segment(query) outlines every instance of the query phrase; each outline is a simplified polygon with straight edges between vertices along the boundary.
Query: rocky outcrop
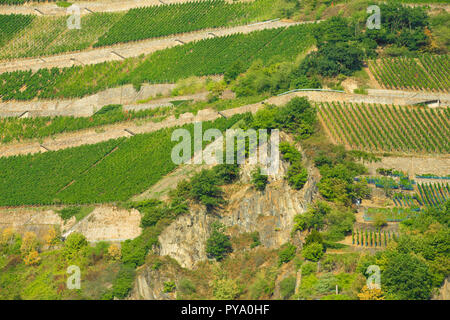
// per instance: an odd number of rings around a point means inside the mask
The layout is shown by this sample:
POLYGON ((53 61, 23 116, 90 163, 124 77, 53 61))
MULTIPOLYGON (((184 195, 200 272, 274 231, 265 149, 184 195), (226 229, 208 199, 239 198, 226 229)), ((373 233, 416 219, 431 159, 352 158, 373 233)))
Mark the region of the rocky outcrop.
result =
POLYGON ((164 283, 168 281, 173 281, 177 282, 177 271, 170 266, 164 270, 156 269, 146 266, 138 272, 133 289, 129 297, 130 300, 137 300, 141 299, 148 300, 175 300, 175 294, 171 292, 164 292, 164 283))
POLYGON ((133 239, 140 235, 141 231, 142 231, 140 226, 141 216, 138 210, 133 209, 129 210, 106 206, 102 206, 94 209, 94 211, 88 215, 63 234, 66 236, 73 232, 82 233, 90 242, 97 241, 120 241, 128 239, 133 239))
POLYGON ((162 232, 158 239, 160 244, 158 254, 163 256, 166 255, 171 257, 178 261, 181 266, 187 268, 193 268, 196 262, 207 259, 206 252, 206 242, 210 234, 210 225, 215 219, 207 213, 204 207, 200 206, 193 206, 188 214, 179 217, 168 227, 162 232))
POLYGON ((445 279, 444 283, 440 289, 438 295, 432 299, 437 300, 450 300, 450 277, 449 277, 445 279))
POLYGON ((78 232, 83 234, 89 242, 102 241, 118 241, 136 238, 141 232, 140 222, 141 216, 137 210, 129 210, 108 206, 101 206, 96 208, 84 218, 79 221, 74 217, 67 220, 63 220, 58 213, 53 210, 17 208, 0 210, 0 232, 4 229, 11 228, 17 233, 33 232, 40 238, 44 236, 50 229, 55 228, 61 231, 62 235, 66 237, 73 232, 78 232))
POLYGON ((257 191, 250 183, 251 170, 255 167, 247 164, 242 167, 240 182, 230 187, 227 191, 228 204, 221 210, 213 214, 206 212, 205 208, 197 205, 191 208, 189 213, 179 217, 159 235, 159 245, 158 255, 167 255, 176 260, 182 267, 193 268, 197 262, 207 259, 206 252, 206 242, 210 234, 210 226, 214 220, 218 220, 226 226, 229 233, 236 234, 254 232, 259 232, 261 245, 270 248, 276 248, 290 240, 294 215, 304 213, 312 200, 317 189, 316 185, 318 179, 313 167, 309 168, 309 179, 301 191, 291 189, 284 178, 288 165, 282 162, 279 171, 275 174, 269 176, 269 183, 264 192, 257 191))

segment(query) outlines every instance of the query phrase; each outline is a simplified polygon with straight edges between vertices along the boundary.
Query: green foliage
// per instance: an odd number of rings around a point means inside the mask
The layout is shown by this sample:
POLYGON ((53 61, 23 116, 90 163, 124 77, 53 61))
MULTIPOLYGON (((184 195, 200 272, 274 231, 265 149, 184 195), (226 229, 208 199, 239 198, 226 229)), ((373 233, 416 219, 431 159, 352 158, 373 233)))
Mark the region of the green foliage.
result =
POLYGON ((262 170, 259 166, 252 171, 251 177, 251 181, 252 183, 258 191, 264 191, 268 182, 268 177, 262 173, 262 170))
POLYGON ((174 281, 166 281, 165 283, 164 281, 163 287, 164 285, 163 292, 168 293, 175 291, 176 287, 176 285, 174 281))
MULTIPOLYGON (((128 200, 131 196, 142 192, 158 181, 162 177, 178 166, 171 160, 171 149, 178 143, 171 140, 172 132, 177 128, 169 128, 160 130, 147 134, 138 135, 125 139, 112 140, 92 145, 88 145, 56 151, 14 157, 0 158, 0 165, 2 172, 0 179, 0 204, 5 205, 66 203, 71 204, 107 202, 121 200, 128 200), (57 172, 57 175, 49 175, 48 172, 57 172), (132 163, 132 170, 128 167, 132 163)), ((211 175, 197 175, 197 181, 192 183, 194 192, 205 191, 207 195, 199 200, 213 200, 218 201, 217 187, 213 187, 210 180, 203 186, 199 184, 211 175)), ((228 119, 219 119, 213 122, 203 122, 203 130, 213 127, 223 130, 228 128, 244 116, 239 115, 228 119)), ((190 131, 193 137, 194 124, 182 126, 190 131)), ((201 196, 200 192, 194 195, 201 196)))
POLYGON ((245 62, 245 68, 249 68, 252 60, 261 59, 264 63, 276 56, 286 59, 294 57, 311 46, 313 41, 310 35, 313 25, 300 25, 287 28, 273 29, 268 29, 247 34, 236 34, 223 37, 218 37, 197 41, 155 52, 146 57, 134 58, 129 58, 122 61, 115 61, 83 66, 77 66, 60 69, 41 69, 37 72, 27 71, 6 72, 0 75, 0 95, 3 100, 30 100, 36 97, 41 98, 59 98, 80 97, 109 88, 127 84, 132 84, 138 87, 144 82, 156 83, 167 82, 172 82, 195 75, 198 76, 222 74, 233 64, 238 60, 245 62), (270 46, 265 45, 270 42, 270 46))
POLYGON ((167 215, 167 209, 160 200, 153 199, 149 199, 151 200, 146 200, 133 205, 133 207, 140 211, 144 215, 141 220, 141 226, 146 227, 154 225, 162 218, 167 215))
POLYGON ((280 291, 282 299, 289 299, 295 292, 296 282, 296 278, 294 277, 286 277, 288 278, 284 278, 280 283, 280 291))
POLYGON ((412 300, 420 299, 421 300, 425 300, 430 298, 432 286, 432 278, 428 266, 418 258, 410 254, 397 253, 390 257, 384 271, 382 273, 382 288, 390 295, 391 295, 397 299, 412 300))
POLYGON ((302 231, 307 230, 313 228, 317 230, 321 229, 324 225, 324 221, 325 217, 332 209, 324 202, 317 202, 314 206, 309 208, 307 212, 303 214, 299 214, 294 217, 294 226, 293 231, 302 231))
POLYGON ((279 265, 290 262, 295 256, 297 248, 292 244, 290 243, 286 243, 281 247, 279 253, 278 251, 279 261, 279 265))
POLYGON ((120 269, 116 279, 114 281, 111 293, 112 297, 116 297, 120 299, 127 297, 132 288, 134 282, 135 274, 135 270, 133 265, 123 264, 120 269))
POLYGON ((190 197, 196 201, 201 203, 205 205, 208 211, 210 211, 224 203, 224 200, 222 196, 222 192, 218 185, 218 181, 217 176, 213 170, 204 170, 196 174, 191 178, 190 183, 191 184, 190 191, 190 197))
POLYGON ((275 287, 275 282, 277 275, 276 269, 263 269, 257 273, 254 281, 249 287, 249 291, 251 299, 255 300, 259 299, 263 297, 268 297, 272 295, 275 287))
MULTIPOLYGON (((314 77, 309 77, 297 72, 296 68, 296 64, 289 61, 284 61, 280 58, 274 59, 266 64, 261 60, 255 60, 248 70, 243 74, 238 77, 232 88, 238 97, 255 95, 263 93, 268 93, 273 95, 295 89, 301 89, 320 88, 321 86, 319 81, 314 77)), ((310 46, 313 43, 309 42, 310 46)))
POLYGON ((266 0, 259 0, 254 3, 228 3, 222 0, 213 0, 209 1, 168 4, 169 5, 135 8, 130 10, 102 36, 98 40, 94 47, 111 45, 117 43, 135 41, 151 38, 194 31, 204 29, 223 27, 233 24, 244 24, 252 21, 269 10, 268 3, 271 3, 266 0))
POLYGON ((305 259, 316 262, 320 260, 324 253, 324 249, 322 244, 317 242, 313 242, 309 244, 304 246, 302 250, 302 254, 305 259))
POLYGON ((379 45, 394 44, 400 47, 404 46, 412 50, 417 50, 426 45, 427 41, 424 31, 424 27, 428 26, 428 16, 425 9, 419 6, 415 7, 411 7, 403 6, 398 3, 387 2, 380 4, 381 16, 381 29, 367 30, 367 37, 376 41, 379 45))
POLYGON ((239 178, 239 176, 240 168, 238 164, 220 164, 213 167, 213 171, 216 177, 219 184, 229 184, 233 182, 237 179, 239 178))
POLYGON ((2 26, 0 30, 0 46, 4 45, 18 33, 22 30, 26 28, 33 20, 35 16, 29 15, 25 15, 12 14, 8 15, 0 15, 0 25, 2 26))
POLYGON ((184 295, 188 296, 193 294, 196 293, 196 289, 194 284, 188 279, 186 278, 182 278, 179 283, 178 286, 178 290, 184 297, 184 295))
POLYGON ((251 236, 253 241, 250 246, 250 248, 254 248, 260 245, 261 245, 260 237, 259 232, 255 231, 256 232, 251 233, 251 236))
POLYGON ((226 279, 218 279, 214 281, 213 286, 213 293, 215 298, 219 300, 232 300, 236 299, 239 295, 241 291, 236 280, 232 279, 230 279, 224 278, 226 279))
POLYGON ((287 173, 286 178, 290 186, 295 189, 299 190, 303 187, 306 182, 308 177, 308 173, 306 169, 302 164, 302 157, 300 152, 293 146, 287 143, 281 142, 279 147, 283 159, 289 161, 291 165, 288 169, 287 173))
POLYGON ((318 51, 312 52, 304 59, 299 67, 298 73, 310 75, 320 75, 326 77, 333 77, 341 74, 346 75, 350 75, 354 72, 362 68, 364 55, 362 50, 352 45, 345 43, 328 43, 330 44, 325 44, 319 47, 318 51))
POLYGON ((71 261, 72 260, 78 256, 83 255, 87 252, 86 251, 88 244, 86 237, 80 233, 72 232, 67 238, 64 242, 63 255, 67 261, 71 261))
POLYGON ((304 262, 302 266, 302 276, 308 276, 317 272, 317 264, 312 262, 304 262))
POLYGON ((219 261, 224 259, 228 253, 232 252, 232 245, 229 236, 223 234, 224 226, 219 223, 215 223, 211 226, 212 230, 211 235, 208 239, 206 245, 206 252, 209 257, 215 259, 219 261))

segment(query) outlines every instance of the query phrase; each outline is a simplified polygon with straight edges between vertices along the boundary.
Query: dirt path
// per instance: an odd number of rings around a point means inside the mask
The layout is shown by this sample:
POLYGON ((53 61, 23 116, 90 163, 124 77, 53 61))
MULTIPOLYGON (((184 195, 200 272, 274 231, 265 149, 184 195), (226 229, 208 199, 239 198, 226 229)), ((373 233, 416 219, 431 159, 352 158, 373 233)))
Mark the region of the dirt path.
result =
POLYGON ((126 122, 69 133, 59 134, 53 137, 48 137, 41 143, 34 141, 27 141, 0 145, 0 156, 10 156, 24 154, 58 150, 88 144, 94 144, 111 139, 131 136, 130 132, 137 134, 145 133, 155 131, 163 128, 176 126, 199 121, 209 121, 217 119, 223 115, 227 117, 237 114, 248 112, 255 112, 266 104, 283 105, 290 101, 293 97, 307 97, 310 101, 317 102, 330 102, 334 101, 349 102, 381 103, 394 104, 401 104, 402 100, 398 98, 392 99, 384 97, 331 92, 302 91, 269 98, 262 102, 223 111, 220 114, 216 111, 210 109, 200 110, 196 116, 190 113, 183 114, 177 119, 172 116, 159 123, 149 122, 142 124, 135 122, 126 122))
POLYGON ((195 41, 216 37, 222 37, 238 33, 246 34, 254 31, 275 28, 292 26, 311 22, 295 22, 273 21, 264 22, 227 28, 206 29, 189 33, 182 34, 159 38, 150 39, 131 43, 120 44, 83 51, 45 57, 18 59, 6 61, 0 63, 0 73, 9 72, 20 70, 31 70, 36 71, 43 68, 49 68, 56 67, 60 68, 81 65, 96 64, 109 61, 117 61, 132 57, 136 57, 143 54, 145 55, 157 51, 195 41))
MULTIPOLYGON (((102 0, 98 1, 69 1, 79 7, 81 15, 84 15, 96 12, 110 12, 125 11, 134 8, 148 6, 156 6, 168 4, 191 2, 194 0, 124 0, 126 1, 118 0, 102 0)), ((68 15, 67 8, 57 6, 56 3, 27 3, 22 5, 8 6, 0 6, 0 14, 25 14, 40 15, 57 16, 68 15)))

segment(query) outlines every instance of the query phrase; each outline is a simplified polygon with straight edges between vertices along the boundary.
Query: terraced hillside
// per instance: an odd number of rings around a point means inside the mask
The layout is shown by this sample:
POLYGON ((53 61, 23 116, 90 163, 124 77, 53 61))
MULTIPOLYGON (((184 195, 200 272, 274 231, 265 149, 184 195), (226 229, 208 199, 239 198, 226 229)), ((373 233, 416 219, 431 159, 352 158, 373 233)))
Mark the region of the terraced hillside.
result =
POLYGON ((378 61, 370 61, 369 68, 375 77, 379 84, 388 89, 400 89, 423 90, 445 92, 449 92, 450 84, 450 55, 422 55, 419 59, 407 58, 400 58, 382 59, 378 61))
POLYGON ((275 17, 269 0, 258 0, 254 2, 246 2, 228 3, 222 0, 210 0, 206 1, 179 3, 132 9, 126 12, 101 13, 93 13, 81 17, 81 29, 67 29, 67 16, 56 17, 21 15, 0 15, 0 20, 8 26, 6 37, 0 43, 0 59, 8 59, 45 56, 66 52, 83 50, 95 47, 107 46, 119 43, 123 43, 213 28, 241 25, 267 20, 275 17), (49 32, 42 33, 43 28, 49 32))
MULTIPOLYGON (((177 304, 193 306, 189 300, 295 300, 305 300, 300 309, 308 305, 307 300, 416 300, 445 299, 450 277, 450 188, 448 183, 450 175, 449 6, 439 1, 374 1, 381 11, 381 28, 370 29, 366 0, 139 0, 74 1, 81 6, 81 29, 68 28, 68 2, 12 0, 0 0, 0 300, 52 299, 115 300, 121 299, 178 300, 177 304), (73 291, 71 271, 79 267, 80 286, 73 291), (382 280, 379 286, 367 281, 379 275, 382 280), (231 141, 228 129, 238 129, 231 141), (248 159, 235 162, 238 155, 248 159)), ((156 304, 169 319, 181 318, 178 309, 156 304)))
POLYGON ((292 58, 309 49, 315 43, 311 33, 313 26, 309 25, 299 25, 287 28, 269 29, 248 34, 238 34, 208 39, 158 51, 146 57, 130 58, 124 60, 84 66, 77 66, 60 69, 42 69, 36 72, 26 71, 19 71, 0 74, 0 99, 5 100, 30 100, 36 98, 49 98, 80 97, 97 92, 104 89, 130 83, 138 85, 143 82, 154 83, 172 82, 191 76, 201 76, 219 74, 223 73, 239 60, 245 67, 249 67, 252 60, 259 59, 265 62, 276 56, 284 58, 292 58))
POLYGON ((341 143, 351 148, 361 150, 370 150, 380 152, 430 153, 439 153, 448 154, 450 150, 449 140, 450 134, 450 121, 448 108, 440 109, 434 109, 417 107, 355 104, 349 104, 337 102, 320 104, 319 113, 322 122, 330 136, 337 143, 341 143))

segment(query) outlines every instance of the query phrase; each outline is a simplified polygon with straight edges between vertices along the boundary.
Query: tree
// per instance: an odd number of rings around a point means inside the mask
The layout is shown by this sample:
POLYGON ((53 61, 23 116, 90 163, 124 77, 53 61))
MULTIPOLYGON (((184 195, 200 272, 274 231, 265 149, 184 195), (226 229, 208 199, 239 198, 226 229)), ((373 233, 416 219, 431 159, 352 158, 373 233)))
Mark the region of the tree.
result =
POLYGON ((370 289, 369 289, 366 284, 362 289, 361 292, 357 294, 358 298, 361 300, 385 300, 383 293, 381 289, 374 288, 370 289))
POLYGON ((281 298, 284 299, 289 299, 295 292, 296 282, 296 278, 294 277, 286 277, 288 278, 284 278, 280 283, 280 288, 281 298))
POLYGON ((113 243, 113 244, 110 245, 108 249, 108 256, 109 256, 111 260, 118 261, 121 259, 121 249, 119 246, 119 245, 113 243))
POLYGON ((226 255, 232 251, 232 245, 229 237, 223 233, 224 226, 218 223, 214 223, 212 226, 213 231, 212 231, 211 235, 207 241, 206 248, 206 252, 209 257, 214 258, 218 261, 224 259, 226 255))
POLYGON ((24 263, 27 265, 36 265, 40 262, 41 258, 39 257, 39 253, 35 250, 33 249, 26 255, 24 259, 24 263))
POLYGON ((430 298, 432 287, 432 276, 426 263, 410 253, 393 253, 388 257, 388 261, 384 271, 382 273, 382 284, 387 294, 397 299, 408 300, 425 300, 430 298))
POLYGON ((256 189, 260 191, 264 191, 268 182, 268 178, 267 175, 263 175, 260 167, 258 167, 253 170, 251 175, 252 177, 252 182, 256 189))
POLYGON ((203 170, 192 177, 191 182, 190 196, 193 199, 204 204, 209 212, 211 210, 224 203, 222 196, 222 191, 217 184, 218 184, 218 180, 216 174, 211 170, 203 170))
POLYGON ((290 243, 286 243, 285 246, 284 244, 278 254, 279 256, 279 265, 281 265, 284 263, 286 263, 292 260, 295 256, 297 248, 292 244, 290 243))
POLYGON ((57 233, 54 227, 51 227, 48 231, 44 237, 44 239, 47 245, 50 246, 54 245, 57 242, 58 238, 57 233))
POLYGON ((216 299, 221 300, 231 300, 235 299, 239 296, 240 292, 241 291, 237 282, 233 279, 219 279, 214 281, 213 286, 213 293, 216 299))
POLYGON ((88 244, 86 237, 83 234, 74 232, 69 235, 65 241, 65 245, 63 250, 63 254, 67 260, 70 260, 76 256, 81 253, 83 253, 84 249, 87 248, 88 244))
POLYGON ((230 83, 231 81, 236 79, 241 73, 245 71, 245 67, 243 63, 239 60, 236 60, 224 73, 224 81, 225 79, 226 83, 230 83))
POLYGON ((302 254, 305 259, 316 262, 320 260, 320 259, 324 254, 323 249, 324 249, 322 244, 317 242, 313 242, 303 247, 302 254))
POLYGON ((22 244, 21 245, 20 250, 23 256, 27 256, 30 252, 37 249, 38 245, 36 234, 33 232, 26 232, 22 240, 22 244))

